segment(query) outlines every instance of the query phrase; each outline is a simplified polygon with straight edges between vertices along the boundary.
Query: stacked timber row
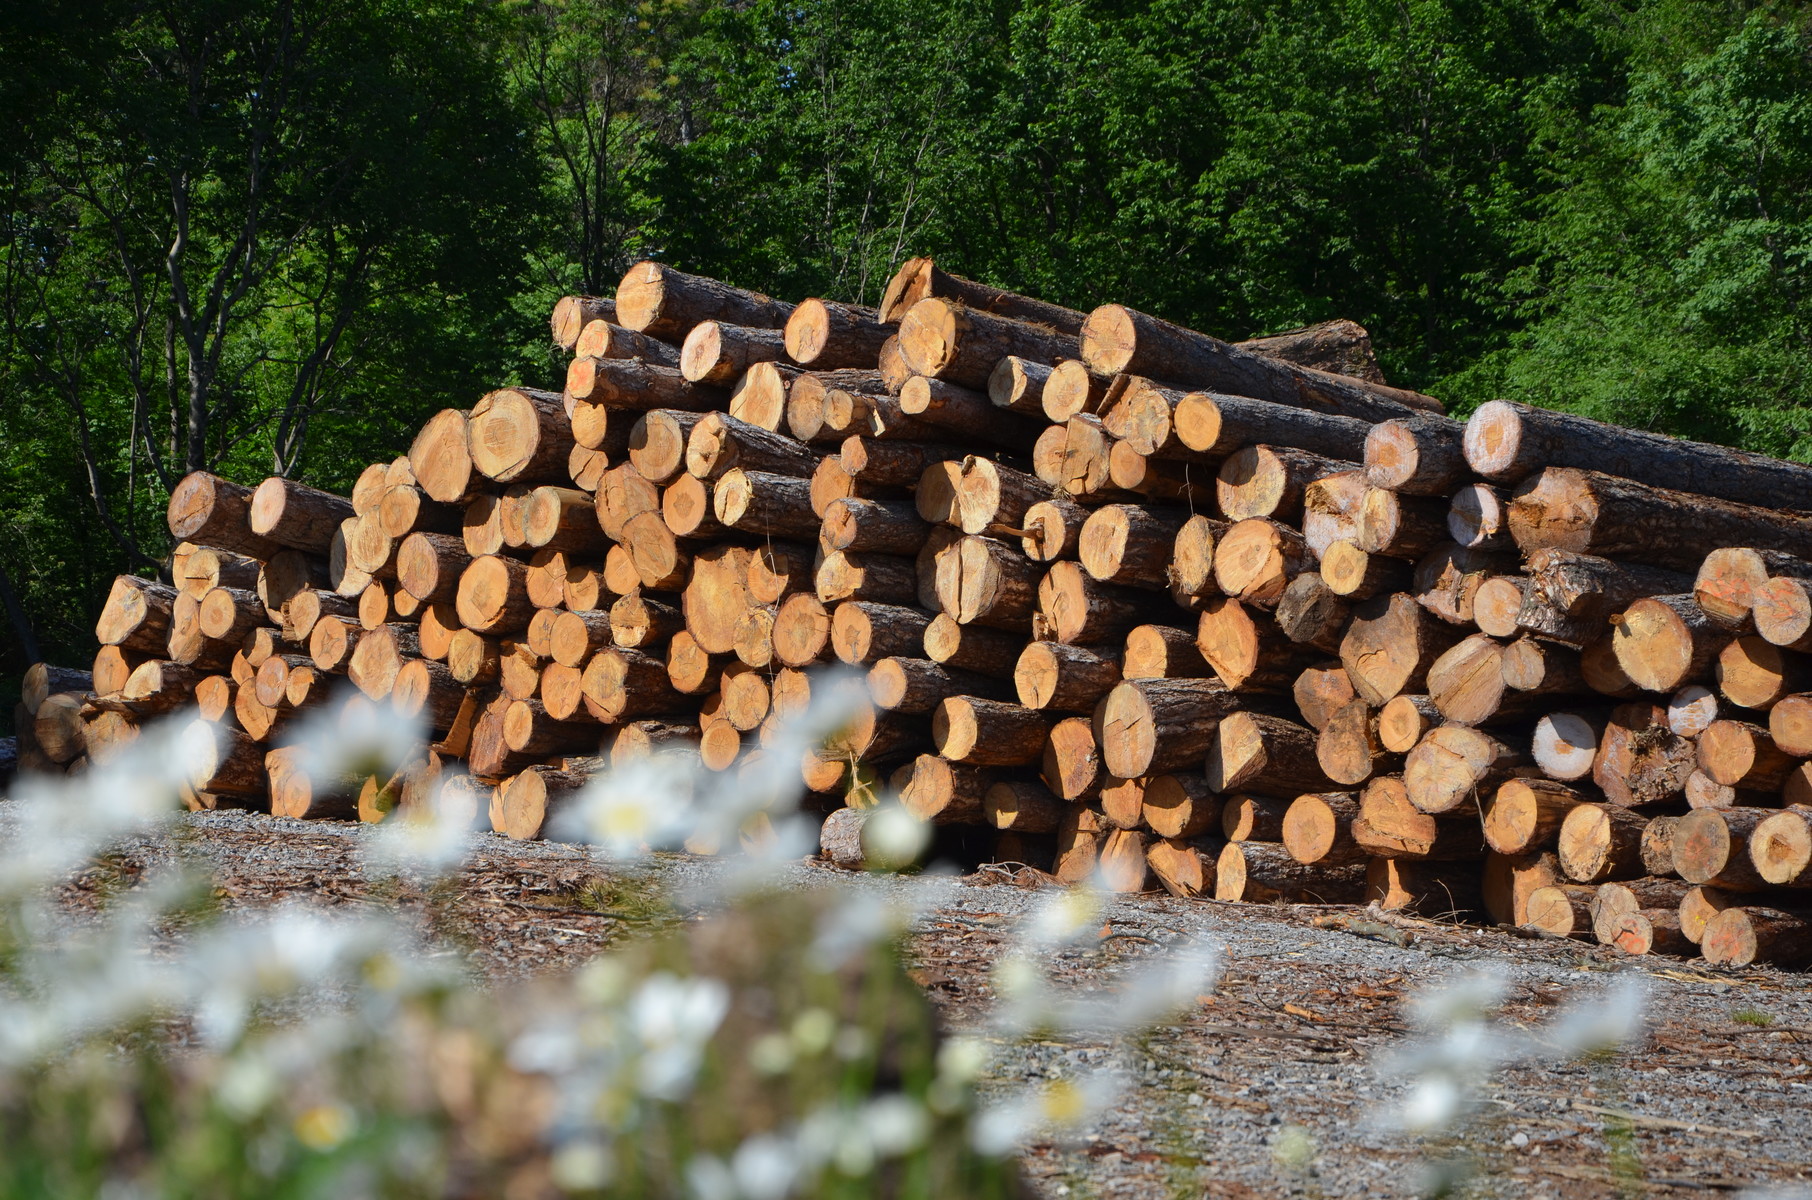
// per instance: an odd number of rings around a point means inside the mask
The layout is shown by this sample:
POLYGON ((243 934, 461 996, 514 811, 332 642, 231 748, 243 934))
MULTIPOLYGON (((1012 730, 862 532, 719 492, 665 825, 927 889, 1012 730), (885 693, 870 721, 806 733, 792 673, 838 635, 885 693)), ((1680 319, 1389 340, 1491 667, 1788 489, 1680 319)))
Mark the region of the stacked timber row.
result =
POLYGON ((874 310, 815 298, 792 305, 646 261, 631 269, 613 299, 568 297, 554 310, 554 340, 573 355, 562 393, 507 389, 431 417, 406 456, 368 468, 347 500, 274 478, 255 488, 192 475, 171 500, 175 585, 122 576, 101 618, 92 692, 78 697, 89 756, 128 737, 140 718, 193 704, 219 733, 217 761, 193 780, 193 804, 250 803, 287 815, 367 817, 441 803, 479 825, 530 838, 601 763, 673 751, 723 773, 745 770, 812 693, 815 666, 842 661, 867 672, 872 702, 799 764, 802 786, 826 812, 825 854, 859 863, 864 815, 883 784, 931 823, 991 831, 998 860, 1047 864, 1058 878, 1230 900, 1350 902, 1483 919, 1726 963, 1812 959, 1812 517, 1812 468, 1497 402, 1458 423, 1433 399, 1384 384, 1363 331, 1345 321, 1233 345, 1114 304, 1083 313, 970 282, 914 259, 874 310), (367 699, 424 715, 436 738, 397 777, 312 785, 287 762, 283 731, 344 674, 367 699))

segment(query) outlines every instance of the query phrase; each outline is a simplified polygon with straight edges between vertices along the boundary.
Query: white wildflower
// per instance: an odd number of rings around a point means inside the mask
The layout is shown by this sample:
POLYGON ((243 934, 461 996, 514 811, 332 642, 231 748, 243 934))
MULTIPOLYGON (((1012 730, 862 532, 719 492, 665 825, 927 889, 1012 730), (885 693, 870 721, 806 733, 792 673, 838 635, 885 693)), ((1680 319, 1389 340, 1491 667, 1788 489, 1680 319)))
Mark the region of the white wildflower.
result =
POLYGON ((1057 1140, 1068 1140, 1109 1109, 1126 1086, 1125 1077, 1117 1072, 1102 1071, 1076 1081, 1061 1079, 1025 1088, 1018 1096, 982 1110, 971 1128, 972 1143, 979 1152, 999 1157, 1012 1153, 1035 1135, 1043 1134, 1057 1140))

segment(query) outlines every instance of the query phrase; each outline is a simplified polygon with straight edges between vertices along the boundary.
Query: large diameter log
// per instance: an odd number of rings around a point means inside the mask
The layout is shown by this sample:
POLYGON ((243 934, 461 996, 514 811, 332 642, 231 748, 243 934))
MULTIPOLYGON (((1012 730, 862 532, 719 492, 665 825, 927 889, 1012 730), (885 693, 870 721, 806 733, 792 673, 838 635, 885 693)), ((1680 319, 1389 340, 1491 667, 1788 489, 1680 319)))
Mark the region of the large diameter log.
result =
POLYGON ((1411 597, 1400 593, 1365 601, 1354 609, 1353 619, 1341 644, 1340 658, 1356 691, 1372 705, 1381 706, 1400 693, 1422 691, 1428 671, 1438 657, 1462 637, 1459 631, 1434 619, 1411 597))
POLYGON ((1698 567, 1707 553, 1721 546, 1744 545, 1778 550, 1803 557, 1812 556, 1812 520, 1772 509, 1653 486, 1589 470, 1554 467, 1528 478, 1517 488, 1512 500, 1511 529, 1519 547, 1526 552, 1544 548, 1556 548, 1690 571, 1698 567))
POLYGON ((1771 578, 1757 590, 1751 614, 1757 633, 1771 644, 1798 651, 1812 650, 1812 583, 1788 576, 1771 578))
POLYGON ((466 424, 469 451, 473 467, 487 478, 500 483, 546 483, 566 479, 568 460, 574 443, 573 432, 560 394, 525 388, 509 388, 488 393, 473 407, 466 424))
POLYGON ((1546 467, 1584 468, 1629 478, 1666 480, 1679 491, 1744 503, 1812 510, 1812 468, 1726 447, 1688 441, 1657 433, 1607 424, 1587 417, 1493 400, 1481 406, 1467 422, 1465 451, 1472 470, 1489 479, 1512 483, 1546 467))
POLYGON ((1325 775, 1337 785, 1357 786, 1393 766, 1400 759, 1385 748, 1378 737, 1378 713, 1363 701, 1354 699, 1325 718, 1319 729, 1316 744, 1316 759, 1325 775))
POLYGON ((955 514, 958 526, 966 533, 977 534, 988 532, 993 526, 1020 527, 1028 509, 1051 496, 1049 487, 1032 475, 978 456, 966 456, 962 461, 955 499, 955 514))
POLYGON ((1631 680, 1646 690, 1670 693, 1686 682, 1705 676, 1729 637, 1700 610, 1689 594, 1639 599, 1612 618, 1612 645, 1619 664, 1631 680))
POLYGON ((1766 711, 1791 694, 1802 690, 1812 682, 1812 672, 1804 661, 1758 637, 1741 637, 1729 643, 1719 652, 1713 674, 1720 692, 1732 703, 1740 707, 1766 711))
POLYGON ((909 368, 921 375, 984 390, 997 363, 1009 355, 1050 363, 1075 356, 1077 349, 1076 335, 1057 332, 1053 329, 968 308, 951 300, 932 297, 915 304, 901 319, 898 334, 900 352, 909 368))
POLYGON ((472 497, 474 471, 467 431, 467 414, 461 410, 445 409, 437 413, 426 422, 411 444, 408 457, 417 484, 434 500, 441 503, 464 503, 472 497))
POLYGON ((392 693, 396 679, 408 657, 414 657, 419 651, 419 644, 413 627, 397 624, 390 624, 365 632, 359 640, 348 662, 347 677, 364 695, 373 700, 383 700, 392 693))
POLYGON ((1378 422, 1367 429, 1363 452, 1367 480, 1373 486, 1415 496, 1446 496, 1470 478, 1471 470, 1464 456, 1464 425, 1449 418, 1429 413, 1378 422))
POLYGON ((161 582, 128 575, 116 576, 96 624, 95 635, 99 643, 151 655, 161 655, 167 646, 177 593, 174 588, 161 582))
POLYGON ((903 807, 922 821, 938 824, 967 824, 979 821, 984 817, 986 798, 996 779, 995 774, 979 766, 962 764, 929 754, 917 756, 905 770, 900 795, 903 807))
POLYGON ((1506 709, 1506 687, 1502 670, 1503 646, 1494 639, 1483 634, 1476 634, 1459 642, 1436 659, 1427 672, 1428 694, 1447 722, 1463 725, 1479 725, 1497 718, 1516 715, 1523 705, 1513 703, 1506 709))
POLYGON ((252 531, 250 524, 253 490, 208 472, 197 471, 185 476, 172 491, 167 510, 167 522, 170 533, 176 540, 224 549, 256 559, 268 559, 281 547, 280 543, 252 531))
POLYGON ((704 321, 719 320, 757 328, 782 329, 793 312, 793 305, 704 277, 686 274, 664 264, 646 260, 633 265, 620 281, 615 298, 618 321, 626 327, 670 342, 679 342, 692 327, 704 321))
POLYGON ((524 629, 535 608, 527 593, 527 566, 518 560, 497 555, 474 558, 461 574, 456 589, 456 608, 460 622, 468 629, 483 634, 506 634, 524 629))
POLYGON ((1131 628, 1146 621, 1152 615, 1151 600, 1140 591, 1098 581, 1089 576, 1078 562, 1058 561, 1037 582, 1037 611, 1044 628, 1043 636, 1074 644, 1096 644, 1120 638, 1131 628))
POLYGON ((1365 867, 1358 864, 1339 866, 1297 863, 1281 845, 1261 842, 1229 842, 1217 858, 1215 899, 1261 903, 1279 900, 1312 903, 1357 903, 1365 891, 1365 867))
POLYGON ((1219 681, 1187 679, 1125 681, 1115 687, 1103 701, 1096 718, 1104 763, 1109 773, 1124 779, 1194 767, 1205 760, 1220 720, 1239 708, 1238 697, 1219 681))
MULTIPOLYGON (((1188 387, 1195 387, 1356 418, 1371 422, 1411 415, 1417 410, 1388 394, 1404 397, 1414 395, 1268 358, 1118 305, 1105 305, 1090 313, 1080 333, 1081 356, 1093 371, 1106 375, 1129 373, 1188 387)), ((1418 404, 1439 411, 1438 401, 1419 396, 1418 404)))
POLYGON ((1682 816, 1674 827, 1673 852, 1675 870, 1687 883, 1733 891, 1756 891, 1764 889, 1769 883, 1758 871, 1749 850, 1750 838, 1763 821, 1773 814, 1773 810, 1753 808, 1729 808, 1725 809, 1696 809, 1682 816))
POLYGON ((1467 807, 1476 809, 1510 772, 1524 763, 1527 752, 1499 741, 1483 731, 1461 726, 1443 726, 1433 730, 1409 753, 1405 764, 1404 783, 1413 804, 1424 813, 1441 814, 1467 807))
POLYGON ((87 752, 86 727, 82 719, 83 696, 75 693, 58 693, 47 697, 38 707, 32 723, 32 740, 39 751, 52 762, 60 766, 68 764, 87 752))
POLYGON ((1316 732, 1280 717, 1249 712, 1234 712, 1219 721, 1207 758, 1206 775, 1210 788, 1223 793, 1242 790, 1284 797, 1333 790, 1334 784, 1316 761, 1316 732))

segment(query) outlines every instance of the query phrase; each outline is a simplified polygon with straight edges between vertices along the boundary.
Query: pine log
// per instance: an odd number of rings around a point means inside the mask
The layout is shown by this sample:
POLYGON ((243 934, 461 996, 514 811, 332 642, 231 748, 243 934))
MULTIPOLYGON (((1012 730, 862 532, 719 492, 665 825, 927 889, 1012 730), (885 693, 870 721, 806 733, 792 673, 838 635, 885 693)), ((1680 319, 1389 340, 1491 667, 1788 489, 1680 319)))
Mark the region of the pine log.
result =
POLYGON ((856 498, 844 498, 832 502, 825 509, 819 534, 819 544, 825 552, 839 551, 907 556, 915 555, 925 543, 928 527, 910 503, 880 501, 856 498))
POLYGON ((1611 802, 1626 806, 1645 806, 1676 802, 1698 760, 1693 743, 1673 733, 1668 727, 1666 709, 1648 702, 1633 702, 1613 709, 1600 736, 1592 775, 1611 802))
POLYGON ((1121 656, 1113 651, 1102 651, 1055 642, 1033 641, 1026 645, 1014 666, 1013 679, 1019 702, 1029 709, 1090 714, 1098 701, 1121 681, 1121 656))
POLYGON ((167 510, 167 525, 172 536, 178 540, 226 550, 255 559, 268 559, 281 547, 281 543, 253 531, 250 524, 254 494, 253 490, 207 472, 195 471, 184 477, 172 491, 167 510))
POLYGON ((1706 675, 1729 636, 1701 612, 1689 594, 1638 599, 1612 618, 1612 645, 1619 664, 1631 680, 1646 690, 1670 693, 1686 682, 1706 675))
POLYGON ((1258 444, 1295 447, 1330 459, 1355 460, 1362 456, 1370 426, 1366 421, 1235 395, 1199 391, 1178 397, 1173 407, 1165 389, 1146 387, 1133 391, 1128 401, 1134 412, 1134 445, 1144 454, 1164 454, 1164 417, 1168 416, 1177 444, 1204 461, 1217 462, 1246 446, 1258 444))
POLYGON ((1369 485, 1415 496, 1446 496, 1468 481, 1471 471, 1463 447, 1464 425, 1447 417, 1427 413, 1383 421, 1368 427, 1363 454, 1369 485))
POLYGON ((724 526, 742 533, 811 540, 816 537, 820 523, 810 508, 810 480, 760 471, 738 469, 729 471, 719 478, 713 491, 713 503, 716 517, 724 526))
POLYGON ((1473 624, 1474 599, 1479 588, 1492 577, 1503 573, 1510 564, 1508 556, 1480 551, 1448 543, 1431 552, 1416 564, 1412 585, 1417 603, 1447 624, 1467 626, 1473 624))
POLYGON ((1584 938, 1592 934, 1591 903, 1596 891, 1594 887, 1582 884, 1555 884, 1535 889, 1527 900, 1527 917, 1522 927, 1535 929, 1555 937, 1584 938))
POLYGON ((586 322, 575 341, 568 347, 575 357, 620 358, 639 358, 665 366, 678 368, 680 359, 678 348, 664 341, 630 329, 604 317, 586 322))
POLYGON ((1544 715, 1537 721, 1532 741, 1532 755, 1537 765, 1548 778, 1563 782, 1577 781, 1591 775, 1605 731, 1606 718, 1597 712, 1556 712, 1544 715))
MULTIPOLYGON (((915 374, 906 384, 898 397, 898 413, 911 421, 907 427, 893 431, 896 438, 903 433, 924 441, 929 430, 942 431, 942 436, 957 435, 1018 453, 1031 451, 1039 435, 1039 427, 1020 417, 996 408, 984 393, 943 380, 915 374)), ((875 417, 870 426, 877 436, 887 436, 891 421, 883 419, 887 405, 877 401, 875 417)), ((1100 468, 1105 475, 1105 461, 1100 468)), ((985 377, 978 386, 985 386, 985 377)))
POLYGON ((1382 749, 1395 754, 1407 754, 1434 728, 1441 723, 1441 715, 1431 698, 1421 695, 1401 694, 1388 701, 1378 712, 1378 739, 1382 749))
POLYGON ((1381 595, 1406 591, 1414 586, 1414 574, 1408 564, 1398 559, 1365 551, 1354 541, 1340 539, 1332 542, 1322 552, 1319 568, 1320 578, 1329 592, 1336 597, 1353 603, 1381 595))
POLYGON ((1495 637, 1508 639, 1516 636, 1521 630, 1520 620, 1531 584, 1527 577, 1507 576, 1493 576, 1482 583, 1475 594, 1473 608, 1474 621, 1481 631, 1495 637))
POLYGON ((1812 959, 1812 917, 1805 913, 1758 907, 1729 907, 1710 919, 1704 928, 1700 943, 1701 953, 1707 962, 1717 966, 1743 967, 1759 962, 1785 966, 1799 966, 1812 959))
POLYGON ((907 366, 920 375, 978 389, 986 389, 996 364, 1009 354, 1050 364, 1075 355, 1078 346, 1074 334, 969 308, 950 299, 926 298, 904 313, 899 325, 899 350, 907 366))
POLYGON ((1688 883, 1733 891, 1749 892, 1763 890, 1770 883, 1758 871, 1749 849, 1750 840, 1755 831, 1775 810, 1751 808, 1696 809, 1682 816, 1674 828, 1673 848, 1675 869, 1688 883))
POLYGON ((1238 697, 1222 683, 1212 680, 1175 679, 1167 680, 1131 680, 1120 683, 1107 695, 1097 713, 1098 739, 1103 749, 1103 762, 1109 772, 1123 779, 1188 768, 1203 761, 1214 741, 1214 732, 1220 720, 1238 708, 1238 697))
POLYGON ((1505 647, 1502 658, 1502 672, 1505 684, 1515 691, 1543 696, 1585 694, 1591 690, 1586 680, 1581 655, 1570 647, 1525 636, 1505 647))
POLYGON ((1372 858, 1366 865, 1366 889, 1363 900, 1387 911, 1402 911, 1437 920, 1474 919, 1486 908, 1479 873, 1472 864, 1449 863, 1397 858, 1372 858))
POLYGON ((757 362, 777 362, 785 356, 784 335, 780 330, 739 326, 728 321, 701 321, 687 333, 681 348, 679 369, 684 378, 693 383, 728 386, 757 362))
POLYGON ((1067 802, 1082 803, 1095 796, 1099 790, 1102 777, 1099 748, 1090 718, 1072 717, 1058 721, 1052 728, 1041 754, 1040 776, 1056 795, 1067 802))
POLYGON ((468 443, 473 467, 484 477, 500 483, 544 483, 564 479, 575 437, 560 394, 527 388, 509 388, 488 393, 474 406, 467 421, 468 443))
POLYGON ((590 707, 595 706, 602 719, 613 722, 655 716, 683 711, 685 698, 673 690, 663 661, 638 650, 614 647, 598 651, 584 669, 582 687, 590 707))
POLYGON ((1079 359, 1066 359, 1053 367, 1043 389, 1041 400, 1043 413, 1048 421, 1061 425, 1075 417, 1098 415, 1108 406, 1110 392, 1127 376, 1111 377, 1096 375, 1079 359))
POLYGON ((1642 836, 1647 820, 1630 810, 1612 805, 1580 804, 1571 809, 1563 820, 1557 841, 1557 850, 1561 868, 1568 877, 1582 883, 1597 883, 1609 880, 1640 878, 1645 870, 1642 854, 1642 836))
POLYGON ((703 321, 722 320, 757 328, 782 329, 794 310, 792 305, 704 277, 685 274, 666 265, 647 259, 632 266, 619 283, 616 293, 617 320, 627 328, 675 343, 690 329, 703 321))
POLYGON ((1242 692, 1280 692, 1292 687, 1302 671, 1321 656, 1312 646, 1294 644, 1268 615, 1226 596, 1206 601, 1198 620, 1196 647, 1224 686, 1242 692))
POLYGON ((1684 882, 1674 879, 1641 878, 1622 882, 1606 882, 1595 889, 1589 904, 1589 915, 1593 934, 1601 944, 1618 945, 1632 953, 1647 953, 1653 945, 1644 946, 1640 928, 1625 928, 1625 918, 1659 909, 1671 910, 1673 918, 1673 933, 1678 934, 1678 908, 1689 887, 1684 882))
POLYGON ((930 713, 951 697, 960 696, 1001 701, 1009 699, 1013 691, 1003 681, 947 667, 923 658, 896 656, 879 659, 869 670, 867 680, 870 696, 879 709, 912 713, 930 713))
POLYGON ((1285 521, 1301 520, 1304 509, 1304 490, 1311 482, 1327 476, 1356 471, 1353 463, 1328 458, 1286 445, 1250 445, 1229 456, 1222 464, 1217 475, 1217 496, 1223 515, 1232 520, 1263 516, 1285 521))
POLYGON ((584 296, 564 296, 554 305, 550 319, 553 344, 561 350, 572 350, 578 342, 584 329, 595 321, 609 322, 615 318, 617 308, 613 299, 584 296))
POLYGON ((521 510, 525 547, 557 551, 577 557, 598 557, 608 550, 610 542, 604 535, 597 520, 595 495, 573 488, 545 485, 534 489, 524 501, 521 510))
MULTIPOLYGON (((778 661, 789 667, 801 668, 831 658, 832 615, 825 605, 812 593, 795 593, 784 600, 777 610, 772 631, 773 650, 778 661)), ((688 617, 688 636, 695 639, 699 636, 688 617)), ((734 649, 734 629, 725 650, 716 653, 727 653, 734 649)), ((711 653, 701 640, 700 651, 711 653)))
MULTIPOLYGON (((730 399, 724 388, 689 381, 677 369, 637 359, 577 358, 567 368, 563 398, 564 407, 573 420, 574 439, 597 446, 604 433, 593 416, 589 433, 581 430, 580 414, 586 407, 625 410, 675 409, 689 411, 724 410, 730 399)), ((602 418, 606 429, 610 417, 602 418)))
POLYGON ((1042 361, 1011 355, 1001 358, 989 376, 987 391, 995 406, 1035 417, 1044 416, 1043 389, 1052 372, 1052 366, 1042 361))
MULTIPOLYGON (((1250 518, 1236 523, 1222 533, 1213 553, 1214 577, 1220 591, 1246 603, 1266 607, 1277 606, 1291 580, 1313 568, 1313 556, 1306 543, 1296 531, 1268 518, 1250 518)), ((1101 518, 1098 512, 1091 522, 1101 518)))
POLYGON ((1084 524, 1078 543, 1078 554, 1084 568, 1099 582, 1158 589, 1169 586, 1169 564, 1174 540, 1189 515, 1183 510, 1154 509, 1133 505, 1108 505, 1093 512, 1084 524))
POLYGON ((941 298, 984 313, 1042 325, 1073 335, 1082 329, 1084 315, 1076 311, 952 275, 939 269, 931 258, 914 258, 906 261, 890 281, 884 293, 877 318, 884 323, 899 323, 911 309, 926 298, 941 298))
POLYGON ((1335 711, 1356 697, 1345 671, 1338 663, 1324 663, 1305 668, 1292 684, 1292 699, 1298 711, 1311 726, 1317 729, 1324 728, 1335 711))
POLYGON ((1751 613, 1757 633, 1771 644, 1797 651, 1812 650, 1812 584, 1800 579, 1782 576, 1768 580, 1757 592, 1751 613))
POLYGON ((96 624, 95 635, 100 643, 146 654, 161 655, 167 647, 172 616, 177 594, 174 588, 161 582, 128 575, 120 575, 115 578, 96 624))
POLYGON ((1431 731, 1406 757, 1404 783, 1413 804, 1422 811, 1433 814, 1449 813, 1464 807, 1476 810, 1512 770, 1524 764, 1527 750, 1500 741, 1481 731, 1461 726, 1443 726, 1431 731))
MULTIPOLYGON (((132 670, 144 660, 144 655, 130 653, 116 646, 102 645, 97 650, 92 665, 90 690, 102 697, 118 692, 124 685, 132 670)), ((27 703, 28 708, 35 712, 35 705, 27 703)))
MULTIPOLYGON (((1118 305, 1106 305, 1091 311, 1080 333, 1081 356, 1091 369, 1102 374, 1132 373, 1182 386, 1202 388, 1374 422, 1411 415, 1416 411, 1401 399, 1414 395, 1268 358, 1118 305)), ((1438 401, 1418 396, 1417 404, 1439 411, 1438 401)))
POLYGON ((1501 490, 1488 484, 1470 483, 1459 487, 1450 498, 1445 515, 1445 531, 1454 542, 1464 547, 1478 549, 1506 549, 1511 542, 1509 502, 1501 490))
POLYGON ((1222 793, 1241 790, 1286 797, 1329 790, 1335 786, 1317 762, 1315 731, 1280 717, 1250 712, 1234 712, 1219 722, 1207 756, 1206 774, 1210 787, 1222 793))
POLYGON ((1316 759, 1323 773, 1337 785, 1360 786, 1374 775, 1399 767, 1402 754, 1388 752, 1379 740, 1377 712, 1363 701, 1356 699, 1335 710, 1320 727, 1316 743, 1316 759))
POLYGON ((1747 844, 1749 858, 1759 877, 1767 884, 1792 888, 1812 888, 1812 809, 1801 805, 1792 805, 1763 818, 1750 833, 1747 844))
POLYGON ((1067 807, 1040 783, 1024 780, 1001 780, 991 784, 983 796, 981 816, 986 823, 997 829, 1029 833, 1051 833, 1057 831, 1067 807))
POLYGON ((1558 548, 1689 571, 1696 569, 1708 552, 1721 546, 1744 545, 1783 551, 1802 557, 1812 556, 1812 521, 1777 510, 1653 486, 1589 470, 1551 467, 1523 481, 1513 496, 1510 521, 1518 546, 1526 552, 1544 548, 1558 548))
POLYGON ((1159 624, 1143 624, 1127 632, 1124 655, 1120 658, 1121 674, 1126 678, 1151 678, 1206 677, 1212 670, 1198 648, 1192 631, 1159 624))
POLYGON ((1295 861, 1309 865, 1337 866, 1363 861, 1368 855, 1353 841, 1351 828, 1358 815, 1358 802, 1356 794, 1345 792, 1300 794, 1289 806, 1282 827, 1282 844, 1295 861))
POLYGON ((1274 797, 1242 794, 1224 798, 1222 803, 1221 820, 1221 833, 1230 841, 1281 842, 1283 826, 1291 802, 1274 797))
POLYGON ((1555 780, 1533 778, 1510 779, 1499 786, 1482 811, 1482 826, 1486 843, 1496 852, 1509 855, 1523 854, 1550 845, 1555 839, 1564 821, 1573 808, 1589 802, 1589 797, 1555 780))
POLYGON ((853 554, 837 551, 822 556, 814 575, 814 588, 820 600, 828 604, 850 600, 857 600, 888 604, 910 604, 918 598, 919 588, 917 573, 911 560, 897 556, 878 554, 853 554))
POLYGON ((200 598, 215 586, 249 589, 255 586, 259 568, 257 560, 226 550, 204 546, 197 547, 182 559, 181 570, 172 570, 172 577, 180 591, 200 598))
MULTIPOLYGON (((1782 698, 1769 712, 1769 731, 1777 747, 1788 754, 1801 758, 1812 757, 1812 693, 1803 693, 1782 698)), ((99 677, 99 669, 97 664, 97 682, 99 677)))
POLYGON ((1012 703, 967 696, 953 696, 940 702, 932 715, 932 739, 940 755, 953 761, 986 766, 1003 766, 1038 762, 1053 721, 1045 714, 1012 703))
POLYGON ((1697 766, 1716 782, 1729 787, 1778 792, 1797 761, 1777 747, 1767 730, 1749 723, 1731 720, 1720 720, 1712 723, 1699 737, 1697 748, 1697 766))
POLYGON ((1422 691, 1429 669, 1442 653, 1461 639, 1458 631, 1431 618, 1413 598, 1400 593, 1363 602, 1355 608, 1353 617, 1339 654, 1356 691, 1373 706, 1381 706, 1400 693, 1422 691))
POLYGON ((1325 904, 1359 902, 1365 891, 1365 868, 1358 864, 1342 866, 1308 865, 1295 862, 1281 845, 1262 842, 1229 842, 1217 858, 1215 896, 1218 900, 1240 900, 1257 903, 1276 901, 1325 904))
POLYGON ((1812 684, 1812 673, 1803 661, 1758 637, 1741 637, 1729 643, 1720 651, 1714 667, 1714 676, 1719 689, 1730 702, 1740 707, 1766 711, 1786 697, 1812 684))

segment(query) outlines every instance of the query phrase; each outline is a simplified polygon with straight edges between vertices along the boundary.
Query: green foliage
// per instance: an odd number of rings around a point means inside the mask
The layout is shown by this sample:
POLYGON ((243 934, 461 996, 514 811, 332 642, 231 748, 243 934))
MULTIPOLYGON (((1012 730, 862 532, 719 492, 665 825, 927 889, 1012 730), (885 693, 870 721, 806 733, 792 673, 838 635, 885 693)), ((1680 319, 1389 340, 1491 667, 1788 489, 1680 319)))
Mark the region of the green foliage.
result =
POLYGON ((339 487, 364 463, 397 453, 426 413, 501 383, 557 378, 540 324, 558 294, 608 291, 629 263, 648 255, 780 295, 873 300, 905 256, 933 253, 959 272, 1084 309, 1115 299, 1233 338, 1343 315, 1369 327, 1391 381, 1443 395, 1457 413, 1499 395, 1651 428, 1810 458, 1808 274, 1812 242, 1812 20, 1804 3, 1688 0, 786 0, 473 0, 85 2, 54 0, 0 12, 0 318, 0 559, 46 645, 77 660, 105 577, 161 557, 163 498, 183 470, 206 465, 250 481, 274 470, 339 487))

